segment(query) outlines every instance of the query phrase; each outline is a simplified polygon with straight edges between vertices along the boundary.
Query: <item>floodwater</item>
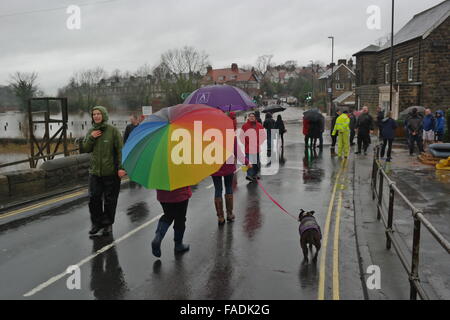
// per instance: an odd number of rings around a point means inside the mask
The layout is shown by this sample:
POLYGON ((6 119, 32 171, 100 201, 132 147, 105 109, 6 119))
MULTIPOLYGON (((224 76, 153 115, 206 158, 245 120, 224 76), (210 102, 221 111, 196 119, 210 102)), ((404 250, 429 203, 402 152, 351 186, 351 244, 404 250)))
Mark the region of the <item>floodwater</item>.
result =
MULTIPOLYGON (((19 138, 24 138, 28 128, 28 124, 25 118, 25 113, 21 112, 9 112, 5 113, 0 113, 0 138, 10 138, 14 139, 19 138)), ((67 136, 69 138, 75 138, 84 137, 91 125, 91 119, 89 113, 84 113, 82 114, 69 114, 67 136)), ((110 114, 109 117, 110 118, 109 123, 117 127, 122 132, 124 131, 126 126, 129 122, 128 114, 110 114)), ((44 124, 35 124, 33 129, 34 133, 37 138, 43 137, 45 132, 45 128, 44 124)), ((56 133, 61 127, 60 123, 54 123, 49 125, 50 135, 51 136, 56 133)), ((49 118, 56 120, 61 120, 62 116, 61 113, 51 113, 49 118)), ((44 113, 35 115, 35 120, 44 120, 44 113)))

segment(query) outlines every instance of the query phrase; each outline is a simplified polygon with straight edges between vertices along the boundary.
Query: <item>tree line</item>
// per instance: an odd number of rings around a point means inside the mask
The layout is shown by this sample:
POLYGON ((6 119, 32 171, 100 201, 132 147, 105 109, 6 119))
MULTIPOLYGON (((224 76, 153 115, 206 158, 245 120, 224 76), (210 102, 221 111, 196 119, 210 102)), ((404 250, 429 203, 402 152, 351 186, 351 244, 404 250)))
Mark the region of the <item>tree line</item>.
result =
MULTIPOLYGON (((107 105, 112 111, 129 110, 136 110, 142 106, 151 105, 158 107, 162 107, 183 103, 182 94, 191 92, 200 87, 200 82, 206 72, 207 67, 210 63, 208 54, 199 51, 193 47, 185 46, 181 48, 168 50, 162 54, 158 63, 153 68, 146 63, 133 71, 122 71, 117 69, 109 73, 100 66, 74 72, 67 84, 58 90, 57 97, 68 97, 69 112, 86 112, 96 105, 107 105)), ((301 100, 312 90, 311 79, 304 76, 289 79, 288 83, 277 83, 272 81, 270 75, 273 70, 282 69, 293 71, 297 68, 296 62, 291 60, 281 65, 275 65, 272 61, 273 55, 261 55, 257 60, 254 66, 245 66, 244 69, 251 69, 255 71, 260 82, 261 93, 271 98, 274 94, 286 94, 294 96, 301 100)), ((5 106, 16 107, 20 110, 26 110, 27 102, 29 98, 45 95, 37 83, 38 74, 34 72, 30 73, 17 72, 10 76, 9 86, 0 88, 0 107, 5 106)))

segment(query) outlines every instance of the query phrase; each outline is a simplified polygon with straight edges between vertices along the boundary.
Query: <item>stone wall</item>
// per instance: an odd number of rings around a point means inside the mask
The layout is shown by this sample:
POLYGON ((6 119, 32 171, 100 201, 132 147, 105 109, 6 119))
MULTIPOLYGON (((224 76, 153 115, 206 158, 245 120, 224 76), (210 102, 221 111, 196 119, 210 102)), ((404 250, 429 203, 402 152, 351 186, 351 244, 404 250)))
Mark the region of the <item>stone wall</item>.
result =
POLYGON ((34 169, 18 170, 0 174, 0 200, 2 204, 19 199, 33 197, 54 191, 76 186, 87 184, 90 154, 81 154, 79 155, 71 156, 52 160, 44 162, 38 169, 34 169))
POLYGON ((423 41, 422 54, 424 61, 424 67, 420 74, 423 82, 422 95, 422 105, 429 107, 435 110, 439 109, 443 109, 450 106, 450 18, 447 18, 445 22, 438 27, 423 41))

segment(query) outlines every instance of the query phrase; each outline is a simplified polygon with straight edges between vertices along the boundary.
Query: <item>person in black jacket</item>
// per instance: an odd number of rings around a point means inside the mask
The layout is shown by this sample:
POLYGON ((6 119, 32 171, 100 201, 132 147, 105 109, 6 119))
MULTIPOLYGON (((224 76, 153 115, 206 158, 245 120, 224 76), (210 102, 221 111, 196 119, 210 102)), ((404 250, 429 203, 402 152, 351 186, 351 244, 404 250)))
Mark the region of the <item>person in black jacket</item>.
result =
POLYGON ((337 142, 337 135, 333 135, 332 133, 335 126, 336 121, 339 116, 339 115, 336 111, 335 114, 332 119, 331 122, 331 127, 330 132, 332 140, 331 148, 334 149, 337 142))
POLYGON ((139 120, 136 114, 134 114, 134 113, 130 115, 130 121, 131 123, 127 125, 124 134, 124 144, 125 144, 130 134, 139 124, 139 120))
POLYGON ((370 143, 370 134, 373 133, 374 127, 374 122, 372 116, 368 112, 368 107, 364 105, 361 115, 357 118, 355 129, 357 130, 358 134, 357 142, 358 146, 358 150, 355 154, 361 154, 361 149, 363 146, 364 155, 367 155, 367 150, 370 143))
POLYGON ((354 138, 356 134, 355 133, 356 122, 356 118, 353 112, 353 111, 349 114, 350 122, 350 146, 352 146, 356 143, 354 143, 354 138))
POLYGON ((377 118, 376 116, 377 121, 377 125, 379 132, 379 137, 382 138, 381 134, 381 130, 382 122, 385 117, 384 116, 384 112, 382 108, 378 106, 377 109, 377 118))
POLYGON ((408 120, 407 126, 409 139, 409 148, 410 154, 412 157, 414 150, 414 142, 416 142, 418 146, 420 152, 424 152, 422 140, 423 126, 423 119, 418 113, 418 112, 417 108, 413 108, 408 120))
POLYGON ((388 145, 387 156, 386 161, 389 162, 391 161, 391 156, 392 146, 395 135, 395 129, 397 128, 397 124, 395 120, 392 119, 392 113, 388 111, 387 116, 387 117, 382 120, 380 129, 381 131, 381 136, 383 140, 383 144, 381 150, 381 155, 380 153, 381 158, 383 158, 385 153, 386 146, 388 145))
POLYGON ((282 116, 280 115, 278 115, 277 118, 275 125, 275 129, 278 129, 279 131, 279 136, 280 134, 282 144, 281 147, 284 148, 284 133, 288 131, 285 129, 285 125, 282 119, 282 116))
POLYGON ((270 157, 271 155, 272 139, 271 130, 276 128, 275 127, 276 123, 274 119, 273 121, 272 114, 269 112, 267 112, 266 115, 263 125, 266 130, 267 134, 267 156, 270 157))

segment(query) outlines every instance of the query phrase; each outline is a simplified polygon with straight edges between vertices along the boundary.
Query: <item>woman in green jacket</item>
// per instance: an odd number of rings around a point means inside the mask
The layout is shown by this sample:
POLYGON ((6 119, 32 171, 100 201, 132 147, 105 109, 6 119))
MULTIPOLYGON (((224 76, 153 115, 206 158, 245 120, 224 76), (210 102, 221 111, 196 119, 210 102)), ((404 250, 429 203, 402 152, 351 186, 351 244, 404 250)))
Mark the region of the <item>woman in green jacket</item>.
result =
POLYGON ((108 113, 105 107, 97 106, 93 108, 91 113, 93 126, 88 132, 83 143, 83 152, 92 153, 90 162, 89 175, 89 206, 92 228, 89 232, 90 235, 97 235, 103 228, 103 235, 110 235, 112 232, 112 226, 114 222, 118 196, 120 191, 120 179, 126 174, 121 164, 122 138, 118 129, 111 125, 107 124, 108 118, 108 113))

